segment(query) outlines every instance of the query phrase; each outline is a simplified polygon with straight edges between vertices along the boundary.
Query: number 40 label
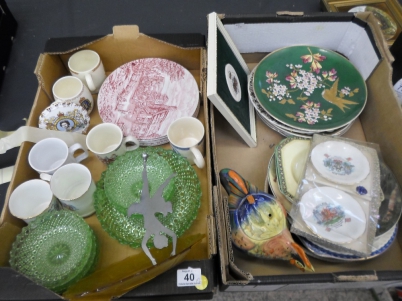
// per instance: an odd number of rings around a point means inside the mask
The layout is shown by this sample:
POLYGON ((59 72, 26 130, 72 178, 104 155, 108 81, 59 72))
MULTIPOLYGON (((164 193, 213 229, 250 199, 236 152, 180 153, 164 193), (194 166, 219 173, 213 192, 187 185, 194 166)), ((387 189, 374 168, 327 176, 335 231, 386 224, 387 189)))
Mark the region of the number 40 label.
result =
POLYGON ((178 287, 189 286, 193 286, 200 285, 201 283, 201 269, 199 268, 186 268, 188 269, 177 270, 177 285, 178 287))

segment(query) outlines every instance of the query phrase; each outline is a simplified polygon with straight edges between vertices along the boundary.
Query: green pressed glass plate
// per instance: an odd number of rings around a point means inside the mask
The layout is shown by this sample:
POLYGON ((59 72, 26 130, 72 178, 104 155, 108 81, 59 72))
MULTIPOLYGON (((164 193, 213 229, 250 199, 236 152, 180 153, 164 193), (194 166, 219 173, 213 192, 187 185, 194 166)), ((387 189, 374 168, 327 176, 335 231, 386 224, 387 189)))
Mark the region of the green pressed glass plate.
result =
MULTIPOLYGON (((133 203, 139 203, 143 184, 142 178, 143 164, 142 151, 133 151, 121 157, 109 165, 105 173, 104 188, 108 199, 117 210, 126 215, 129 206, 133 203)), ((156 153, 148 153, 147 166, 147 175, 149 186, 151 197, 156 191, 173 172, 167 161, 156 153)), ((175 188, 175 178, 173 178, 164 190, 162 196, 166 201, 170 201, 173 196, 175 188)))
POLYGON ((367 88, 364 80, 353 64, 336 52, 313 46, 292 46, 277 50, 269 54, 259 63, 255 69, 253 85, 254 91, 258 101, 267 113, 290 128, 302 129, 314 132, 319 132, 333 130, 346 125, 358 117, 364 108, 367 98, 367 88))
MULTIPOLYGON (((160 174, 155 171, 156 182, 149 176, 150 190, 152 196, 152 191, 158 188, 156 183, 162 182, 173 173, 177 173, 171 187, 167 186, 163 193, 164 200, 172 202, 172 212, 164 216, 160 213, 154 214, 164 226, 173 231, 179 237, 190 227, 197 216, 201 201, 201 187, 200 182, 194 169, 186 159, 170 150, 154 147, 147 147, 128 152, 122 156, 118 157, 111 165, 121 166, 125 166, 125 171, 121 171, 123 175, 138 173, 141 178, 143 164, 142 159, 142 153, 148 153, 147 167, 149 163, 156 168, 157 165, 152 163, 152 157, 155 162, 160 162, 165 174, 159 178, 160 174), (136 158, 141 157, 141 161, 136 158)), ((134 248, 141 247, 142 240, 145 233, 143 216, 139 214, 134 214, 129 217, 127 215, 128 205, 124 211, 111 200, 106 192, 106 181, 108 170, 103 172, 101 178, 96 184, 97 188, 94 194, 95 202, 95 210, 102 227, 109 235, 119 241, 120 243, 128 245, 134 248)), ((131 200, 134 202, 139 202, 139 194, 137 186, 142 185, 142 181, 136 176, 130 178, 131 180, 124 181, 121 187, 115 190, 122 190, 126 192, 121 195, 128 195, 127 190, 131 192, 131 200)), ((147 243, 148 247, 153 247, 153 241, 151 238, 147 243)), ((116 181, 120 181, 121 177, 119 177, 116 181)))
POLYGON ((34 281, 39 284, 57 293, 61 293, 71 285, 90 273, 97 262, 98 256, 98 247, 95 235, 86 222, 77 214, 67 210, 62 210, 58 211, 50 211, 40 216, 23 229, 17 236, 10 253, 10 266, 34 281))

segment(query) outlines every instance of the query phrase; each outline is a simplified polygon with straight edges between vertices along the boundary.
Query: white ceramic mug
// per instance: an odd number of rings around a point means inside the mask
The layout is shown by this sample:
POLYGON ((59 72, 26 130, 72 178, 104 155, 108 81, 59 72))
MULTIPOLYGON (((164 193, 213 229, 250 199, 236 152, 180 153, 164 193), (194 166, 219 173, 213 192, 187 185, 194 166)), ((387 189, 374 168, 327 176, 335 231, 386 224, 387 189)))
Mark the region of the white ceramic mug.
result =
POLYGON ((123 137, 123 133, 119 126, 112 123, 102 123, 91 129, 86 138, 86 142, 88 149, 92 151, 103 163, 108 164, 112 162, 119 156, 123 154, 127 151, 131 151, 137 149, 140 145, 138 139, 132 136, 123 137))
POLYGON ((73 211, 77 212, 80 216, 85 217, 90 215, 95 212, 93 194, 96 189, 96 187, 89 170, 86 166, 76 163, 72 163, 63 166, 56 171, 53 175, 45 175, 44 179, 50 182, 50 188, 53 193, 65 207, 73 211))
POLYGON ((77 143, 74 144, 69 147, 64 141, 58 138, 45 138, 34 145, 30 151, 28 157, 28 161, 31 167, 39 173, 41 178, 43 179, 43 174, 52 174, 59 168, 64 165, 72 163, 78 163, 88 157, 88 152, 81 144, 77 143), (75 152, 79 151, 79 150, 84 152, 76 157, 74 157, 75 152))
POLYGON ((70 57, 68 62, 68 66, 71 74, 76 77, 80 79, 92 92, 97 93, 102 84, 106 77, 104 67, 99 55, 94 51, 86 49, 77 52, 70 57))
POLYGON ((56 200, 51 190, 49 183, 42 180, 37 179, 33 179, 25 182, 19 185, 11 194, 9 200, 9 209, 12 215, 23 220, 27 223, 31 222, 38 216, 42 213, 48 210, 52 202, 56 200))
POLYGON ((192 164, 196 164, 198 168, 203 168, 205 165, 205 161, 203 157, 204 151, 204 138, 205 130, 203 125, 199 119, 192 117, 181 117, 173 122, 169 127, 167 133, 168 138, 171 146, 174 151, 187 158, 188 161, 192 164))
POLYGON ((57 80, 54 84, 52 88, 52 92, 54 97, 55 102, 71 102, 76 103, 82 106, 89 114, 92 110, 94 105, 93 97, 91 93, 81 80, 76 77, 72 76, 66 76, 57 80))

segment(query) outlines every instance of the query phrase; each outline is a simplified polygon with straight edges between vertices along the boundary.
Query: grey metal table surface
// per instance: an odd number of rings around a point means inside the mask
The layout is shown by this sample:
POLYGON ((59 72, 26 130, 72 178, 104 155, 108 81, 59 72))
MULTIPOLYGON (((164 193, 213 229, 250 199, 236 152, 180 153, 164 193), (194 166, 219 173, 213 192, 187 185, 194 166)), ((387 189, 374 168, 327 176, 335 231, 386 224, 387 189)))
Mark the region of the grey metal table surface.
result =
MULTIPOLYGON (((8 6, 18 23, 18 28, 5 76, 0 93, 0 131, 13 131, 25 123, 24 118, 28 117, 37 88, 37 80, 33 72, 39 55, 43 50, 45 43, 49 38, 103 35, 111 33, 113 25, 137 24, 141 32, 148 34, 175 33, 199 33, 207 36, 207 14, 213 11, 230 15, 253 14, 274 14, 278 11, 287 11, 318 12, 320 8, 320 0, 251 0, 247 1, 233 0, 172 0, 168 1, 156 0, 121 0, 117 1, 99 0, 37 0, 33 1, 19 0, 5 0, 8 6)), ((386 288, 376 291, 360 289, 329 291, 249 292, 219 292, 214 296, 214 300, 321 300, 392 300, 386 288)), ((0 156, 0 168, 14 165, 18 151, 17 147, 0 156)), ((3 206, 7 185, 7 183, 0 186, 0 206, 3 206)))

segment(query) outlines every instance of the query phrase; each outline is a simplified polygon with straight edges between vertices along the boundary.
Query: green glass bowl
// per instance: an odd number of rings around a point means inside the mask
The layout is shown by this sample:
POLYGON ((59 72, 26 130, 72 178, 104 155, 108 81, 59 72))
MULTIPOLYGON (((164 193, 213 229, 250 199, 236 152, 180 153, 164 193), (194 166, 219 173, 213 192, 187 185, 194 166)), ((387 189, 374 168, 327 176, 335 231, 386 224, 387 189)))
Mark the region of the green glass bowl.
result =
MULTIPOLYGON (((143 164, 142 151, 133 151, 119 157, 112 163, 108 167, 105 173, 104 184, 104 189, 107 197, 111 204, 121 213, 125 214, 132 203, 139 203, 143 184, 142 178, 143 164)), ((155 153, 149 153, 147 160, 147 175, 150 193, 151 197, 155 193, 158 188, 173 172, 167 161, 162 157, 155 153)), ((173 178, 165 188, 162 195, 166 201, 170 201, 175 191, 175 178, 173 178)))
MULTIPOLYGON (((158 156, 167 162, 170 169, 163 179, 167 178, 172 172, 176 173, 174 180, 173 190, 169 190, 169 186, 166 187, 163 195, 168 195, 167 200, 172 203, 172 213, 167 214, 165 217, 159 213, 154 214, 162 224, 173 231, 179 237, 189 228, 197 216, 201 201, 201 185, 195 171, 186 159, 170 150, 165 150, 161 148, 149 147, 129 152, 119 158, 114 162, 122 161, 127 162, 131 162, 131 158, 137 158, 145 152, 151 157, 158 156)), ((94 194, 95 202, 95 210, 102 227, 109 235, 119 241, 120 243, 128 245, 134 248, 140 247, 145 233, 143 216, 138 214, 134 214, 128 217, 126 212, 122 213, 108 197, 105 188, 105 178, 108 171, 105 171, 97 183, 97 188, 94 194)), ((138 171, 141 175, 143 162, 136 161, 141 167, 138 171)), ((148 248, 153 246, 152 238, 147 242, 148 248)), ((135 167, 137 171, 139 167, 135 167)))
POLYGON ((74 283, 91 272, 98 258, 98 248, 96 238, 92 230, 84 220, 75 213, 67 210, 55 211, 51 210, 40 216, 26 227, 17 236, 10 253, 10 266, 19 272, 23 274, 37 283, 57 293, 61 293, 74 283))

